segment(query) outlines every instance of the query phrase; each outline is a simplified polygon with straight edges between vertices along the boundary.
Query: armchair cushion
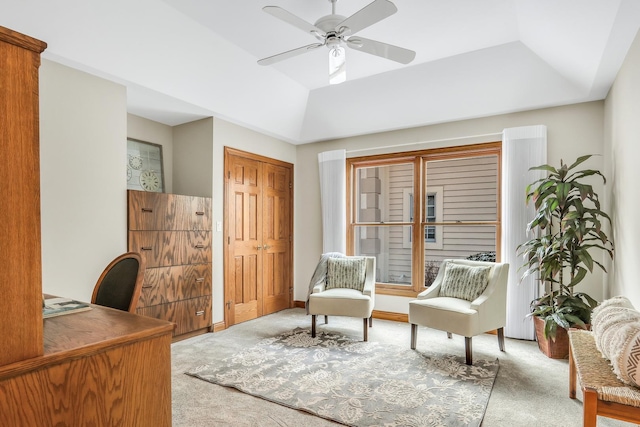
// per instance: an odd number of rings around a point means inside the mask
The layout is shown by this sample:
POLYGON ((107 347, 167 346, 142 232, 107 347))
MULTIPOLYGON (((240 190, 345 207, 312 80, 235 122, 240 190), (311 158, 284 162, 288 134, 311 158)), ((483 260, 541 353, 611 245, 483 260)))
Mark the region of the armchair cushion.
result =
POLYGON ((471 266, 451 263, 447 263, 445 267, 445 271, 439 294, 439 296, 457 298, 472 301, 482 294, 487 287, 490 269, 488 266, 471 266))
POLYGON ((326 289, 342 288, 355 289, 362 292, 364 287, 366 267, 365 257, 350 257, 346 258, 328 258, 328 268, 326 289))

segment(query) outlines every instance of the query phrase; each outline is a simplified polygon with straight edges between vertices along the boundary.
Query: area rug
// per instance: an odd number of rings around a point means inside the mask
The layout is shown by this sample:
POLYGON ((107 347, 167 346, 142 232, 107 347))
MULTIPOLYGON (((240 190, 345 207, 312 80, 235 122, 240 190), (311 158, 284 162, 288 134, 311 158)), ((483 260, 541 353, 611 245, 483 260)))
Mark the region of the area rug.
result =
POLYGON ((408 426, 415 427, 430 426, 480 426, 499 367, 498 361, 474 360, 474 366, 467 366, 463 359, 456 356, 422 352, 378 342, 362 342, 335 333, 319 331, 314 339, 308 329, 297 328, 292 331, 261 341, 256 345, 227 358, 190 369, 187 374, 215 384, 234 388, 248 394, 350 426, 408 426))

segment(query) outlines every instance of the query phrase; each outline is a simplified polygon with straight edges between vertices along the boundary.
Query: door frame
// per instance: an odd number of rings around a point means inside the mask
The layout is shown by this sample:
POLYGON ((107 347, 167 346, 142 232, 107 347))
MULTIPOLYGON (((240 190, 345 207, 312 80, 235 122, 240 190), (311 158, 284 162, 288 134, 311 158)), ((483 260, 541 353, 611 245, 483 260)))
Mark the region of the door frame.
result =
POLYGON ((289 263, 291 271, 289 277, 289 309, 294 307, 293 293, 294 237, 293 239, 294 223, 294 165, 290 163, 244 151, 226 146, 224 146, 224 163, 223 174, 224 184, 223 207, 223 270, 224 274, 223 281, 223 292, 224 298, 223 305, 224 321, 225 329, 233 325, 230 313, 234 298, 228 285, 229 271, 231 264, 229 257, 230 240, 229 207, 228 203, 230 183, 229 156, 234 156, 263 162, 284 167, 291 169, 291 182, 289 190, 290 203, 289 208, 290 221, 289 222, 289 232, 291 237, 289 244, 289 263))

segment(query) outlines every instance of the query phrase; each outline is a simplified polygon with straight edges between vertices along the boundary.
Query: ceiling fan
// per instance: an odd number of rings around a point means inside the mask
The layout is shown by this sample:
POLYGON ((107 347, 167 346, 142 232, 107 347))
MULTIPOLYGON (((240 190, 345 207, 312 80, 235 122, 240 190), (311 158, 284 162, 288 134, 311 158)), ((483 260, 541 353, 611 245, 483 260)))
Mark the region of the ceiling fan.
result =
POLYGON ((316 37, 319 42, 294 49, 259 60, 258 65, 270 65, 278 62, 324 46, 329 47, 329 84, 336 84, 346 80, 346 57, 345 46, 363 52, 392 60, 404 64, 410 63, 415 57, 415 52, 407 49, 354 35, 356 33, 394 14, 397 10, 396 6, 389 0, 375 0, 357 12, 347 18, 336 13, 336 4, 338 0, 329 0, 332 4, 332 13, 322 17, 312 24, 277 6, 266 6, 262 9, 271 15, 284 21, 316 37))

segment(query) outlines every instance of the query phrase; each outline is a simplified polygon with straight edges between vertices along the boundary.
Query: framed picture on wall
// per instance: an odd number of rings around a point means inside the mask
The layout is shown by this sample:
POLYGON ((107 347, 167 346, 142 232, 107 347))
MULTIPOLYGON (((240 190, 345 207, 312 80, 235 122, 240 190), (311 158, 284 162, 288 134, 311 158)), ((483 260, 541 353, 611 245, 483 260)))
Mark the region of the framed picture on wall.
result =
POLYGON ((153 192, 164 192, 164 177, 162 147, 161 145, 129 138, 127 140, 127 189, 138 190, 153 192))

